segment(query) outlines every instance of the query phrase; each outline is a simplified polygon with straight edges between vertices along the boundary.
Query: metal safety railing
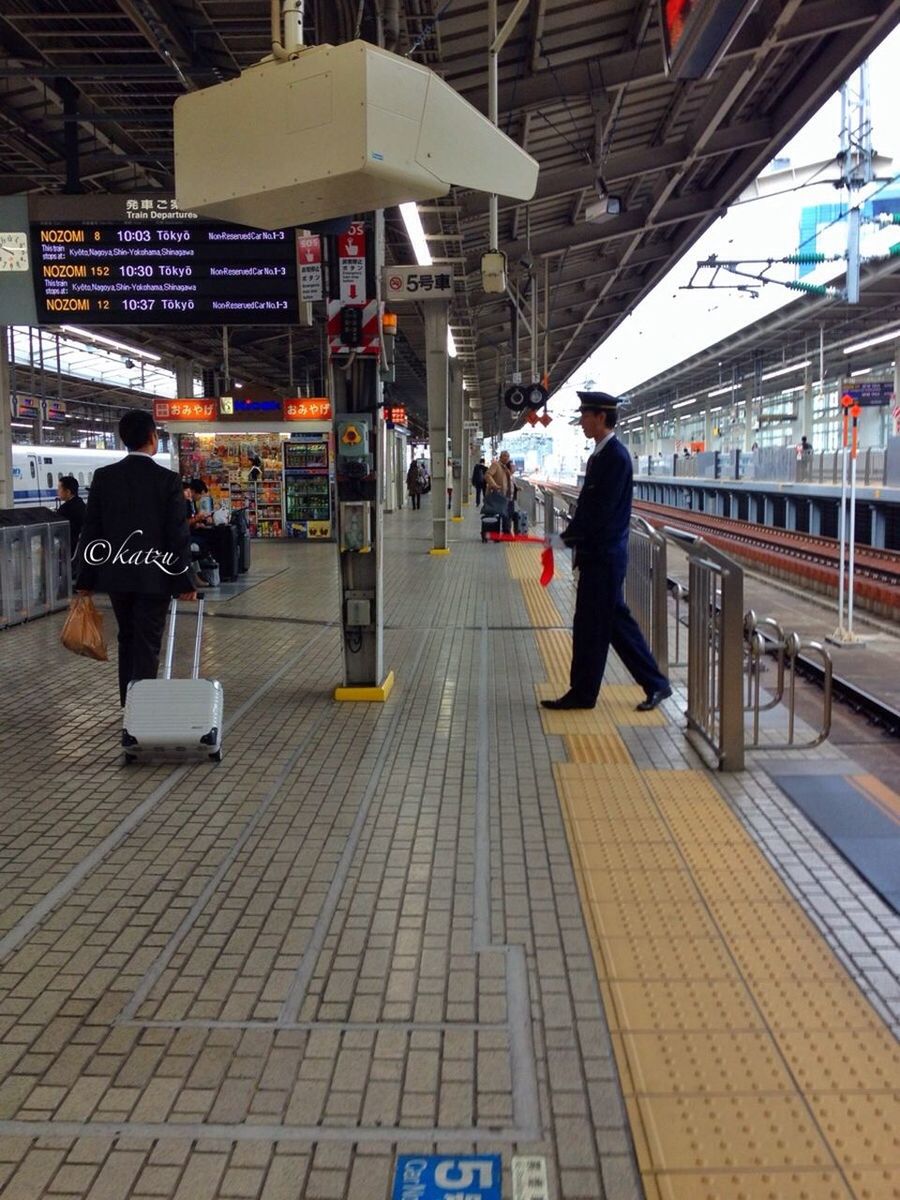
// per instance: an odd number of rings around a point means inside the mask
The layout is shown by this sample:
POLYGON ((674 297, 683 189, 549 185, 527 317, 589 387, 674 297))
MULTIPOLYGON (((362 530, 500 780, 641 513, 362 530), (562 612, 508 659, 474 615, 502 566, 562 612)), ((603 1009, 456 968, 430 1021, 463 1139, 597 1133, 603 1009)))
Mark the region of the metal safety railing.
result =
POLYGON ((668 651, 668 592, 666 539, 641 517, 632 516, 629 535, 628 564, 625 585, 626 602, 650 647, 662 674, 668 675, 669 666, 668 651))
POLYGON ((802 641, 796 632, 786 633, 781 625, 771 617, 759 618, 751 609, 744 617, 744 636, 746 671, 746 694, 745 711, 752 713, 752 739, 749 743, 750 748, 781 749, 811 749, 826 741, 831 729, 833 697, 833 666, 830 654, 818 641, 802 641), (796 676, 801 653, 811 653, 820 659, 822 671, 822 718, 812 738, 802 742, 796 742, 796 676), (761 740, 760 715, 784 702, 787 688, 787 740, 780 743, 761 740), (763 701, 761 681, 766 655, 774 657, 776 666, 775 685, 767 701, 763 701))
POLYGON ((684 548, 688 556, 689 572, 687 725, 713 749, 721 771, 738 771, 744 768, 743 684, 743 570, 736 562, 698 537, 676 529, 666 528, 665 534, 684 548))

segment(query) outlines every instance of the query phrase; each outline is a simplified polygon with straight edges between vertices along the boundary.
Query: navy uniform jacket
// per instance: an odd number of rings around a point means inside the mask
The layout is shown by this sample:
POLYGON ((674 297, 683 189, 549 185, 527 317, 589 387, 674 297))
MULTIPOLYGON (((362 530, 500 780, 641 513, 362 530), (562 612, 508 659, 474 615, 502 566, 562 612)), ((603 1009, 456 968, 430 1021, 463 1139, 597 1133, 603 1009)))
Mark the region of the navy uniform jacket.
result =
POLYGON ((102 591, 165 595, 175 595, 191 590, 187 577, 190 560, 190 540, 182 482, 177 474, 161 466, 145 455, 131 453, 120 461, 96 470, 93 477, 75 567, 77 588, 102 591))
POLYGON ((600 452, 589 459, 584 483, 577 502, 575 512, 562 537, 564 543, 574 549, 576 567, 597 563, 613 557, 624 563, 627 554, 633 487, 633 470, 630 452, 614 435, 600 452))

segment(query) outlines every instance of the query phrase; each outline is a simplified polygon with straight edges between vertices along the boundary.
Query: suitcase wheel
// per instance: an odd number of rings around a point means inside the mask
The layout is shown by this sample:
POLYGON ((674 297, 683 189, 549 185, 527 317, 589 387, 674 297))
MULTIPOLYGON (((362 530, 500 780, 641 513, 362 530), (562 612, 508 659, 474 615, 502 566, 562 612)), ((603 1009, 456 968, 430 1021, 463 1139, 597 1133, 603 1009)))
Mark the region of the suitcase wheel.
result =
POLYGON ((209 755, 210 760, 216 763, 220 763, 223 757, 221 749, 209 755))

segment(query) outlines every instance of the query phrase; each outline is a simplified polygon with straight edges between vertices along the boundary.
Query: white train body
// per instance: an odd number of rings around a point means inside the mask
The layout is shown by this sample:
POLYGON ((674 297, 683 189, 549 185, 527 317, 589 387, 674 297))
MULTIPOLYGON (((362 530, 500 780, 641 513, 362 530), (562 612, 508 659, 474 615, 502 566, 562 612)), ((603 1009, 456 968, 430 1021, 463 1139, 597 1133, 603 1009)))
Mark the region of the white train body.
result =
MULTIPOLYGON (((94 472, 97 468, 119 460, 125 455, 124 449, 115 451, 59 446, 38 446, 14 445, 12 451, 15 507, 40 506, 57 507, 57 483, 63 475, 73 475, 79 484, 79 495, 86 500, 94 472)), ((156 456, 162 466, 171 466, 169 453, 156 456)))

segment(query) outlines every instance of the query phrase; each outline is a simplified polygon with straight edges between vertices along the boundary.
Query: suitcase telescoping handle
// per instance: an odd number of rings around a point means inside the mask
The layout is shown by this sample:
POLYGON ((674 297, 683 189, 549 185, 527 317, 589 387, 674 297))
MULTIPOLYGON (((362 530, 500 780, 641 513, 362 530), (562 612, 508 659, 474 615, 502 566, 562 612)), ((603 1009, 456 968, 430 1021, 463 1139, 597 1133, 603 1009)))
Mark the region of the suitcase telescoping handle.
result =
MULTIPOLYGON (((167 642, 164 672, 164 679, 171 680, 174 652, 176 619, 177 615, 177 599, 173 598, 170 603, 167 642)), ((192 672, 192 678, 196 680, 199 676, 204 608, 204 599, 201 594, 198 598, 198 611, 192 672)))

